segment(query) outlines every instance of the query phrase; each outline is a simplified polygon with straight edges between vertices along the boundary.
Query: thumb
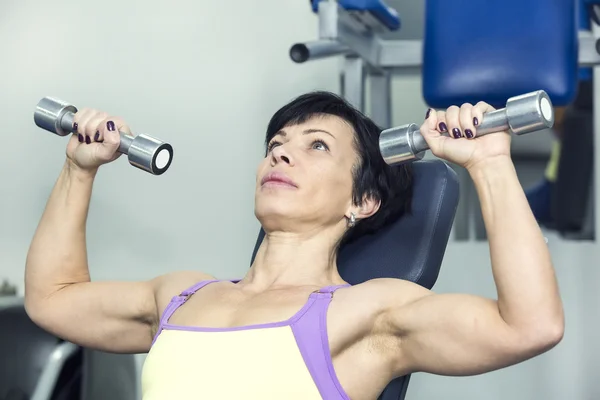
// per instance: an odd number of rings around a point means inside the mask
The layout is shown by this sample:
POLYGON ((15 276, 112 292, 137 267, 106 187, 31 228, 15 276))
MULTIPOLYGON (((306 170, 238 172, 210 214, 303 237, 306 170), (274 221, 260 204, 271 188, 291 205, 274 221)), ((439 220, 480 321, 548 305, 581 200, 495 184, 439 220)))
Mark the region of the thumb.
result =
POLYGON ((439 136, 439 133, 436 128, 437 127, 438 119, 437 113, 434 109, 430 108, 429 108, 426 115, 426 118, 423 125, 426 129, 426 134, 431 135, 433 134, 439 136))
POLYGON ((104 125, 102 134, 103 138, 103 142, 100 145, 100 149, 98 150, 98 154, 102 159, 107 160, 112 159, 118 151, 121 139, 120 138, 119 127, 115 121, 109 118, 104 125))

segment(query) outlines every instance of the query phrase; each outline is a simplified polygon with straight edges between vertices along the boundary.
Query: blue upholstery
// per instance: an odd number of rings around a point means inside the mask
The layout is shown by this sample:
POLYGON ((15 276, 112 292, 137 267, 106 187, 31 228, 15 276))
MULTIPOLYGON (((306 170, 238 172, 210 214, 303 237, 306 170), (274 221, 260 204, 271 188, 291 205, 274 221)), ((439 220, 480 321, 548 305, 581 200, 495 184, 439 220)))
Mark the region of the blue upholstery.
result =
MULTIPOLYGON (((459 185, 456 173, 445 163, 439 160, 413 162, 414 180, 414 191, 412 205, 412 213, 395 221, 379 232, 359 239, 343 248, 338 259, 338 268, 343 279, 352 284, 358 284, 374 278, 396 278, 411 281, 429 289, 432 288, 437 279, 451 230, 459 198, 459 185)), ((398 400, 404 399, 410 376, 396 378, 386 388, 378 400, 398 400)), ((253 260, 264 237, 264 231, 261 229, 252 256, 253 260)))
POLYGON ((423 50, 423 92, 426 103, 433 108, 443 108, 468 102, 486 101, 495 107, 504 107, 507 99, 513 96, 536 90, 546 90, 555 106, 568 105, 575 97, 578 75, 578 30, 577 5, 575 0, 507 0, 499 1, 477 0, 427 0, 425 12, 426 17, 423 50))
MULTIPOLYGON (((399 15, 395 9, 389 6, 382 0, 338 0, 339 5, 343 8, 349 11, 356 11, 369 12, 388 29, 394 31, 399 29, 401 25, 399 15)), ((311 0, 311 4, 314 12, 318 12, 318 3, 322 0, 311 0)))

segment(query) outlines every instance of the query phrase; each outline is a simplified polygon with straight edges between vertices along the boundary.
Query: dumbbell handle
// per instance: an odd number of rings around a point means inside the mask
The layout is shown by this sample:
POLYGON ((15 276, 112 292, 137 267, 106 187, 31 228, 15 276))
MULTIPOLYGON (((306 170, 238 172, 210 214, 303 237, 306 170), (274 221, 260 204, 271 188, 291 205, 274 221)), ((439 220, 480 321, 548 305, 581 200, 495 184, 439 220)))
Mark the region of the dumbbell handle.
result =
MULTIPOLYGON (((60 119, 59 123, 62 130, 64 132, 67 134, 73 133, 74 119, 75 113, 73 112, 66 111, 60 119)), ((118 152, 127 155, 132 144, 134 139, 134 136, 129 135, 123 132, 119 131, 120 137, 120 142, 118 152)), ((64 136, 63 134, 58 136, 64 136)))
MULTIPOLYGON (((484 114, 483 120, 480 125, 476 127, 476 132, 478 137, 495 132, 507 131, 510 130, 506 116, 506 109, 500 109, 484 114)), ((413 133, 413 145, 416 152, 423 152, 429 150, 429 146, 422 135, 419 128, 418 133, 413 133)), ((442 136, 450 136, 448 132, 443 132, 442 136)))
MULTIPOLYGON (((510 98, 505 108, 492 111, 484 114, 481 123, 476 128, 477 137, 500 131, 508 131, 516 135, 520 135, 552 127, 554 122, 554 115, 551 101, 545 91, 537 91, 510 98)), ((379 143, 381 153, 387 164, 392 165, 414 160, 421 160, 429 147, 420 131, 420 127, 413 123, 385 130, 381 133, 379 143)), ((449 136, 449 132, 444 132, 443 136, 449 136)))
MULTIPOLYGON (((171 163, 173 155, 173 150, 172 146, 159 140, 143 134, 134 136, 119 131, 120 137, 118 152, 128 155, 128 159, 131 165, 156 175, 160 175, 168 169, 171 163)), ((45 97, 38 104, 34 113, 34 121, 38 127, 54 133, 60 136, 65 136, 73 133, 74 117, 77 111, 76 107, 63 101, 50 97, 45 97)))

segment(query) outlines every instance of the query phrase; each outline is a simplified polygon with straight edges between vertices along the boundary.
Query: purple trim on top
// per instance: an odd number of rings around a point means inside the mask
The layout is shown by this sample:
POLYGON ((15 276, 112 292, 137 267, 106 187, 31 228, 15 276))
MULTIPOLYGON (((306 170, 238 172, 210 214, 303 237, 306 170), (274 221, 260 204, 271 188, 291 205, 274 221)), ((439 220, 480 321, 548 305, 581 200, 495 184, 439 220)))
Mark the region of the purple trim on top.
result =
MULTIPOLYGON (((168 319, 161 323, 162 327, 176 330, 206 332, 223 332, 255 329, 279 327, 284 326, 291 325, 302 317, 311 306, 315 299, 314 294, 323 293, 332 293, 339 288, 350 286, 348 283, 343 285, 334 285, 325 287, 318 290, 318 292, 311 293, 307 301, 300 310, 296 312, 293 316, 286 320, 270 323, 256 324, 224 328, 185 326, 183 325, 169 324, 168 319)), ((201 282, 183 293, 181 294, 187 294, 189 290, 190 295, 210 283, 215 282, 219 282, 218 280, 201 282), (196 289, 192 291, 193 287, 196 289)), ((175 309, 170 313, 169 317, 173 314, 176 309, 188 299, 186 297, 185 300, 175 306, 175 309)), ((240 281, 239 280, 230 282, 236 283, 240 281)), ((173 300, 178 299, 175 296, 173 300)))
POLYGON ((329 346, 327 331, 327 312, 335 291, 340 288, 349 286, 351 285, 341 285, 337 286, 332 286, 322 289, 318 292, 312 294, 316 300, 313 306, 301 320, 291 326, 297 344, 305 363, 314 382, 317 387, 322 398, 327 399, 332 399, 349 400, 349 396, 345 392, 338 379, 334 369, 329 346))
POLYGON ((333 361, 331 355, 331 350, 329 344, 327 325, 327 313, 329 304, 331 303, 332 297, 330 297, 320 313, 319 318, 320 323, 319 327, 321 334, 322 352, 325 358, 325 361, 330 378, 342 399, 345 400, 350 400, 350 398, 345 391, 342 386, 338 378, 333 365, 333 361))
MULTIPOLYGON (((310 308, 315 299, 314 294, 323 293, 332 293, 339 288, 351 286, 350 284, 334 285, 324 287, 315 292, 311 293, 307 301, 300 310, 287 320, 270 323, 256 324, 224 328, 185 326, 167 323, 169 319, 180 306, 186 302, 189 297, 205 286, 211 283, 220 282, 225 280, 210 280, 200 282, 185 290, 178 296, 173 297, 171 301, 163 313, 158 331, 153 341, 154 343, 159 333, 165 328, 176 330, 206 332, 219 332, 236 331, 250 329, 270 328, 291 325, 303 316, 306 311, 310 308)), ((233 283, 237 283, 241 280, 228 280, 233 283)))
POLYGON ((220 280, 206 280, 197 283, 185 290, 179 295, 173 297, 163 312, 160 321, 159 326, 155 335, 152 342, 151 347, 154 345, 160 333, 161 333, 165 326, 169 326, 168 321, 175 311, 183 304, 187 301, 190 296, 200 289, 207 285, 211 283, 217 282, 220 280))

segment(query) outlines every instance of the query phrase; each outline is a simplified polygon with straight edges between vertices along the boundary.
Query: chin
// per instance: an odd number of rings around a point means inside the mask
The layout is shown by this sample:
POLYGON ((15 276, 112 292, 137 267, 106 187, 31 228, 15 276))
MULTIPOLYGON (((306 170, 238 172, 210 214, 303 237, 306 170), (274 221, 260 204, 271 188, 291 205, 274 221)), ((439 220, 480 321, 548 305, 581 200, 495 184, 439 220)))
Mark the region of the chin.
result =
POLYGON ((294 210, 294 209, 290 203, 279 202, 275 201, 274 202, 268 201, 257 201, 255 208, 255 214, 258 219, 262 221, 264 219, 282 218, 284 219, 290 217, 294 210))
POLYGON ((276 199, 268 199, 262 198, 257 200, 255 206, 255 215, 265 230, 277 230, 283 227, 289 220, 294 219, 294 215, 298 212, 298 208, 294 206, 294 203, 287 201, 283 201, 276 199))

